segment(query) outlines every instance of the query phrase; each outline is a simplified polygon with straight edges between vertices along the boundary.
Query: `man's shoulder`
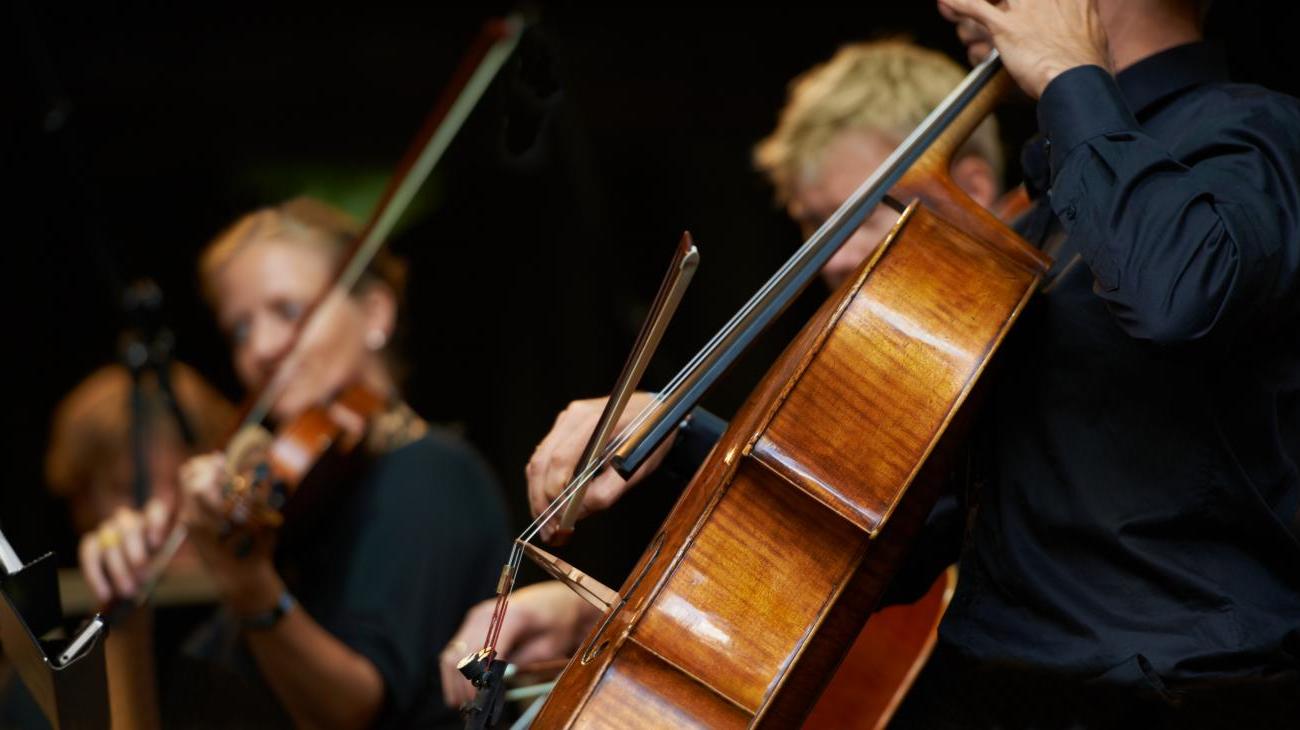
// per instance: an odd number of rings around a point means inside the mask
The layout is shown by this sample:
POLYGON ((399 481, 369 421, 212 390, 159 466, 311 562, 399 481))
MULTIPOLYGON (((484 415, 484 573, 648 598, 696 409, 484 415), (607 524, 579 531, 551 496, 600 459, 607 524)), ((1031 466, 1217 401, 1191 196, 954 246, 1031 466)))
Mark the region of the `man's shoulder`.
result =
POLYGON ((1277 122, 1281 124, 1281 129, 1295 135, 1300 135, 1300 99, 1282 92, 1253 83, 1225 81, 1206 85, 1200 91, 1200 110, 1215 118, 1227 120, 1237 120, 1244 123, 1277 122))

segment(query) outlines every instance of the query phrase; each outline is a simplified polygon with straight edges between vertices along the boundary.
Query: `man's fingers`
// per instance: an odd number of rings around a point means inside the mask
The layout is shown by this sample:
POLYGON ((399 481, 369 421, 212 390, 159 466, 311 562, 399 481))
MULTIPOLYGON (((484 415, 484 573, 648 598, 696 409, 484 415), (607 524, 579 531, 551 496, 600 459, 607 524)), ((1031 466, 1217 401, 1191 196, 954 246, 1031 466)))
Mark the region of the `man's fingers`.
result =
POLYGON ((983 62, 993 50, 992 44, 988 42, 977 42, 967 46, 968 61, 972 66, 976 66, 983 62))
POLYGON ((596 419, 590 416, 589 401, 572 402, 557 418, 551 430, 539 445, 530 460, 528 468, 530 506, 535 516, 541 513, 554 499, 568 481, 585 442, 594 428, 596 419))
MULTIPOLYGON (((551 430, 538 446, 525 468, 528 485, 529 506, 534 516, 541 514, 565 489, 575 475, 579 459, 597 424, 608 399, 601 398, 573 402, 558 416, 551 430)), ((583 515, 606 508, 619 498, 627 486, 622 479, 612 472, 608 472, 595 479, 584 500, 583 515), (592 502, 592 490, 599 492, 592 502)), ((653 394, 638 392, 633 395, 620 419, 620 427, 632 421, 653 398, 653 394)), ((549 540, 555 529, 549 521, 542 529, 542 539, 549 540)))
POLYGON ((996 21, 998 14, 1004 11, 1001 8, 985 0, 939 0, 939 8, 945 18, 955 21, 962 17, 971 18, 987 27, 991 27, 996 21), (948 12, 944 12, 946 7, 948 12))
POLYGON ((984 42, 986 43, 991 40, 990 34, 986 28, 973 20, 963 19, 957 23, 956 27, 959 40, 965 45, 969 46, 974 43, 984 42))
POLYGON ((583 404, 575 403, 568 408, 569 415, 559 423, 553 432, 554 444, 543 461, 544 471, 541 482, 548 503, 554 500, 562 491, 572 477, 582 450, 595 427, 597 416, 593 416, 583 404))
POLYGON ((564 414, 562 413, 551 430, 538 446, 534 452, 526 468, 526 474, 528 478, 530 506, 534 516, 540 514, 550 502, 547 496, 547 484, 548 466, 552 457, 552 451, 556 448, 561 431, 564 414))
POLYGON ((943 0, 937 0, 937 5, 939 13, 946 20, 955 23, 961 20, 961 16, 943 0))
POLYGON ((528 495, 530 508, 533 516, 535 517, 545 510, 549 502, 546 496, 544 482, 546 471, 543 459, 549 458, 549 448, 545 440, 533 454, 526 468, 526 474, 528 481, 528 495))
POLYGON ((585 494, 579 515, 584 517, 588 514, 605 510, 612 506, 619 499, 626 488, 627 483, 613 468, 609 468, 591 482, 585 494))

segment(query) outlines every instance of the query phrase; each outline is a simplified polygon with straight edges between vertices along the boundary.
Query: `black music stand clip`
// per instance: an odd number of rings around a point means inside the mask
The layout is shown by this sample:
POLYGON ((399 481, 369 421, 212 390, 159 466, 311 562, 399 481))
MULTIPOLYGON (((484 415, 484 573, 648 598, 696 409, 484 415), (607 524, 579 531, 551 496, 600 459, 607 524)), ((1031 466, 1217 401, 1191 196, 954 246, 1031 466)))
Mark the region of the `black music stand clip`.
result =
POLYGON ((5 653, 13 663, 20 677, 55 730, 107 730, 109 726, 108 692, 105 673, 103 624, 94 622, 72 642, 65 639, 47 640, 40 639, 63 624, 54 553, 48 553, 30 563, 23 564, 0 532, 0 637, 5 653))

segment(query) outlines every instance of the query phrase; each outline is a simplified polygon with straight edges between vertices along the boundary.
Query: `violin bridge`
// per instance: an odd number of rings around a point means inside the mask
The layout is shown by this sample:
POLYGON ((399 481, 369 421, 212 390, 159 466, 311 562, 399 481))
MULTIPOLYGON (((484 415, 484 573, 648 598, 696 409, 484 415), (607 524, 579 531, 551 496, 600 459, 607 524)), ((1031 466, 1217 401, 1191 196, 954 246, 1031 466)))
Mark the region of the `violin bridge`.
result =
POLYGON ((528 543, 523 543, 524 552, 536 564, 553 577, 563 583, 594 607, 606 612, 622 601, 620 595, 614 590, 606 586, 560 558, 528 543))

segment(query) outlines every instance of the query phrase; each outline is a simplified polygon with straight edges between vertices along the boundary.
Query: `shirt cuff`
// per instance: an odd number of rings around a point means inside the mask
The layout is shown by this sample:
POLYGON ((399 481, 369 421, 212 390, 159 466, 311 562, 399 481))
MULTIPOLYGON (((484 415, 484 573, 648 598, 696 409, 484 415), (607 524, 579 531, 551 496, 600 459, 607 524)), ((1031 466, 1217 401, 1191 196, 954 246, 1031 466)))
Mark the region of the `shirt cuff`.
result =
POLYGON ((1094 65, 1085 65, 1072 68, 1060 74, 1048 84, 1038 103, 1037 113, 1040 130, 1050 144, 1049 162, 1053 182, 1069 156, 1078 146, 1090 139, 1111 133, 1136 130, 1140 126, 1129 109, 1113 76, 1101 67, 1094 65))
POLYGON ((687 483, 707 457, 709 452, 721 437, 727 426, 727 422, 701 407, 696 407, 679 430, 676 440, 665 459, 663 466, 674 481, 687 483))

